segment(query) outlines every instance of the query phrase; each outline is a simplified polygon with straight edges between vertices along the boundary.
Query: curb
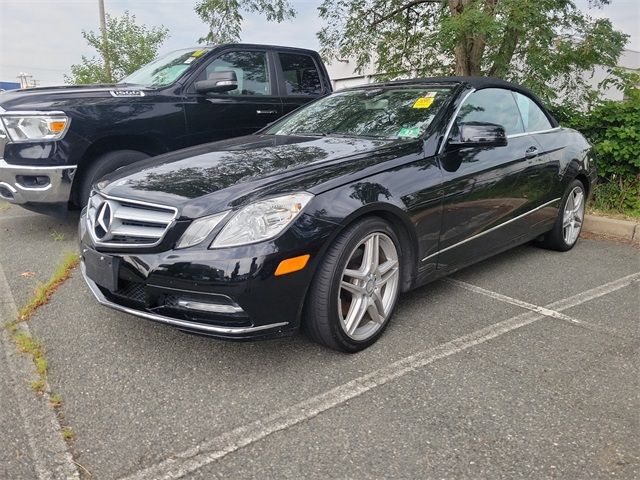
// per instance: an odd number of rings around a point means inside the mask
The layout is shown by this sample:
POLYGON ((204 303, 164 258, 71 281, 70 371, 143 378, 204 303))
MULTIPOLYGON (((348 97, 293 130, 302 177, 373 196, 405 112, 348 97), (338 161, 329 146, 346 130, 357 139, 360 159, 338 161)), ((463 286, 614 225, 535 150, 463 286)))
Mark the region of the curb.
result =
MULTIPOLYGON (((25 452, 31 460, 38 480, 79 480, 81 476, 69 449, 60 432, 61 428, 56 414, 51 406, 50 388, 47 382, 43 396, 39 397, 28 387, 28 380, 34 376, 35 369, 32 359, 18 352, 7 330, 0 326, 0 340, 4 345, 8 372, 7 379, 19 407, 19 412, 30 452, 25 452)), ((0 320, 17 319, 17 309, 1 265, 0 266, 0 320)), ((28 333, 30 328, 23 321, 17 327, 28 333)))
POLYGON ((607 235, 627 239, 640 244, 640 224, 637 222, 593 215, 585 215, 585 217, 583 229, 587 232, 598 234, 607 235))

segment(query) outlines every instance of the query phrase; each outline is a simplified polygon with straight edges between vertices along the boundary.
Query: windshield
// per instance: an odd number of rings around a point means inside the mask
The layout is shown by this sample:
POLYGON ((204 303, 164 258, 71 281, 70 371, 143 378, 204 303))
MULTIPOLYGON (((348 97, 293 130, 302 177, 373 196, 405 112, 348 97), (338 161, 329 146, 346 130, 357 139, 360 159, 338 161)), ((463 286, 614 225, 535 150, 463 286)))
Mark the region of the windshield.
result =
POLYGON ((437 113, 448 100, 452 91, 452 87, 434 86, 386 87, 370 88, 335 93, 311 104, 271 127, 264 133, 278 135, 332 135, 359 136, 381 138, 417 138, 423 135, 437 113))
POLYGON ((197 49, 191 48, 174 51, 156 59, 142 67, 138 70, 120 81, 119 84, 131 84, 142 85, 148 87, 161 87, 169 85, 173 83, 199 58, 208 52, 211 48, 201 48, 197 49))

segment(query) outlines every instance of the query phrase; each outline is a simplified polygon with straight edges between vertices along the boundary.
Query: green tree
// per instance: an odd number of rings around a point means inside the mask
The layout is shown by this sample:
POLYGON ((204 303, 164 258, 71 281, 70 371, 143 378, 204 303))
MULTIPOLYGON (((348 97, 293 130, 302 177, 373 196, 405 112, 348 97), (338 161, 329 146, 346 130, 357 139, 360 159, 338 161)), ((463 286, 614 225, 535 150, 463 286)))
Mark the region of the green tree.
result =
POLYGON ((64 75, 65 82, 71 84, 114 83, 138 69, 155 58, 157 51, 168 35, 168 29, 162 26, 158 27, 149 27, 137 24, 134 15, 126 11, 119 17, 107 15, 106 22, 106 42, 104 42, 100 31, 82 31, 82 35, 89 45, 98 52, 98 56, 89 57, 83 56, 81 63, 72 65, 70 75, 64 75), (111 67, 111 76, 105 67, 105 58, 109 59, 111 67))
MULTIPOLYGON (((595 19, 577 7, 574 0, 324 0, 319 9, 325 24, 318 35, 325 58, 349 58, 354 60, 359 70, 371 65, 388 77, 448 75, 487 75, 501 77, 527 85, 550 102, 562 92, 564 99, 578 105, 594 97, 587 81, 596 64, 610 69, 613 76, 617 60, 627 40, 627 35, 615 30, 609 19, 595 19)), ((608 4, 611 0, 591 0, 590 5, 595 8, 608 4)))
POLYGON ((195 10, 198 15, 209 27, 209 31, 205 37, 200 38, 198 42, 215 43, 221 43, 234 42, 240 39, 241 26, 243 19, 241 11, 263 14, 268 21, 282 22, 295 16, 295 11, 287 0, 202 0, 195 5, 195 10))

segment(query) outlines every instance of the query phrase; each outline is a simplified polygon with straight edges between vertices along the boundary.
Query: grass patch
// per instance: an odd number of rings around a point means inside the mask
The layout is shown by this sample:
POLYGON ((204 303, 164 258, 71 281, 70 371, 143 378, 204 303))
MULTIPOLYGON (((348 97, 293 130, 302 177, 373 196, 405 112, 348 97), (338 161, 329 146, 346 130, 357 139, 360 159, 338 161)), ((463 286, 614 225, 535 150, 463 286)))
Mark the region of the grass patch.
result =
POLYGON ((61 429, 61 433, 64 440, 67 441, 73 440, 75 436, 75 434, 71 428, 67 426, 66 426, 61 429))
POLYGON ((640 219, 640 214, 636 216, 635 212, 631 214, 625 213, 621 213, 620 211, 608 209, 600 209, 593 207, 589 207, 586 213, 599 216, 605 216, 611 218, 638 222, 640 219))
POLYGON ((60 242, 65 240, 65 235, 62 233, 55 230, 52 230, 50 233, 51 238, 56 242, 60 242))
POLYGON ((47 282, 38 286, 32 298, 18 313, 18 321, 28 321, 40 307, 48 303, 51 297, 63 282, 67 280, 71 275, 72 270, 79 264, 80 258, 76 253, 67 252, 65 255, 62 262, 51 277, 47 282))
POLYGON ((62 404, 62 398, 59 393, 55 393, 50 395, 50 402, 53 408, 56 409, 60 408, 62 404))
POLYGON ((44 379, 40 378, 30 382, 30 387, 38 394, 43 394, 46 386, 46 383, 44 379))
POLYGON ((4 212, 8 210, 10 208, 10 204, 7 202, 3 202, 5 201, 1 202, 0 203, 0 212, 4 212))

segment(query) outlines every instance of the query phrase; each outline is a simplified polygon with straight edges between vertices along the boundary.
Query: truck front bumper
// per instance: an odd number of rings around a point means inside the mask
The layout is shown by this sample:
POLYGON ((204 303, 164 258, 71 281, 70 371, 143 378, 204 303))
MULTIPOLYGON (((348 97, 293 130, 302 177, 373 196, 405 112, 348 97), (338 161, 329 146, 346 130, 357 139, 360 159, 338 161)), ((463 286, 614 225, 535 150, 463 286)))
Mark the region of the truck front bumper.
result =
POLYGON ((8 164, 0 157, 0 199, 13 203, 26 206, 30 204, 67 204, 70 198, 72 182, 77 168, 77 165, 43 166, 29 166, 8 164))

